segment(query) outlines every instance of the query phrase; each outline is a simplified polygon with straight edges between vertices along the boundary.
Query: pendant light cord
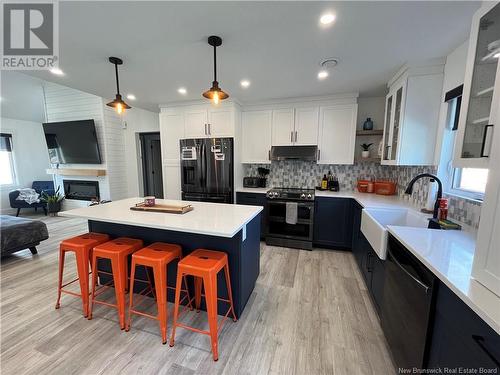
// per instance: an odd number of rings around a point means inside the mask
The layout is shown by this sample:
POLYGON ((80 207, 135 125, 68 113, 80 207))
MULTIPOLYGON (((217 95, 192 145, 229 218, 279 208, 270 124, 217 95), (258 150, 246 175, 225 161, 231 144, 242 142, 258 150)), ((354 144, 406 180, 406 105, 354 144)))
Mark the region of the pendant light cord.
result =
POLYGON ((217 81, 217 68, 216 51, 216 47, 214 44, 214 81, 217 81))
POLYGON ((120 95, 119 86, 118 69, 118 68, 117 64, 113 64, 115 65, 115 74, 117 90, 117 94, 120 95))

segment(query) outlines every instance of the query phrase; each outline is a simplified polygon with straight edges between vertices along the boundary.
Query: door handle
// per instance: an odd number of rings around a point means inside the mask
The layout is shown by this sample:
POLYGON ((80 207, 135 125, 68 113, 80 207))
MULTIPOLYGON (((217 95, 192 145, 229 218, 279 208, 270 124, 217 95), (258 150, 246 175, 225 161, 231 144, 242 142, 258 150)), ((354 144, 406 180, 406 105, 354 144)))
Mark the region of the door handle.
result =
POLYGON ((405 269, 397 260, 388 247, 387 252, 391 257, 395 264, 408 276, 415 281, 418 285, 424 289, 426 294, 428 294, 428 293, 431 288, 418 279, 405 269))
POLYGON ((291 135, 290 138, 290 142, 293 143, 293 131, 291 131, 290 134, 291 135))
POLYGON ((270 157, 271 150, 268 150, 268 160, 271 160, 271 155, 270 157))
POLYGON ((489 155, 486 155, 484 154, 488 130, 489 127, 493 127, 493 124, 489 124, 485 126, 483 134, 482 143, 481 148, 480 157, 489 157, 489 155))
POLYGON ((204 124, 205 128, 205 135, 207 135, 207 124, 206 123, 204 124))
POLYGON ((318 160, 320 160, 320 149, 318 149, 317 161, 318 160))
POLYGON ((295 131, 295 142, 297 142, 297 131, 295 131))
POLYGON ((208 135, 211 135, 211 125, 212 124, 208 123, 208 135))

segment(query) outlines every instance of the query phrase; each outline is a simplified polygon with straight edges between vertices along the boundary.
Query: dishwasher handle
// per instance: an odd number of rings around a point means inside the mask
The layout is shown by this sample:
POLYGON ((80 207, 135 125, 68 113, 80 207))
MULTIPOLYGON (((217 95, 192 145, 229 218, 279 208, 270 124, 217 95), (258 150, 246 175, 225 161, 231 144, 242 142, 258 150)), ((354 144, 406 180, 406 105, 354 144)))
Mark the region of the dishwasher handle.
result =
POLYGON ((398 261, 394 255, 391 251, 389 247, 388 247, 387 251, 390 256, 396 265, 420 286, 424 289, 426 294, 428 294, 431 288, 424 283, 422 281, 418 279, 405 269, 398 261))

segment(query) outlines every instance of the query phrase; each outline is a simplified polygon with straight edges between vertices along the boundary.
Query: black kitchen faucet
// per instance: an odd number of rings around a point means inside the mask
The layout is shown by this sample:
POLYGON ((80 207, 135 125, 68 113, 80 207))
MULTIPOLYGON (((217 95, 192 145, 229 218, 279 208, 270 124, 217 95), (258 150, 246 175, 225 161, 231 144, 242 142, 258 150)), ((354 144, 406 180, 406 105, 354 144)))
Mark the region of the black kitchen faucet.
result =
MULTIPOLYGON (((438 217, 439 201, 442 197, 442 184, 439 178, 436 176, 432 174, 427 173, 423 173, 416 176, 410 181, 405 191, 405 193, 411 195, 412 193, 414 183, 419 179, 426 177, 429 177, 431 182, 437 181, 438 185, 438 190, 433 212, 433 218, 437 220, 438 217)), ((429 228, 433 227, 434 228, 436 227, 432 225, 432 222, 429 222, 429 228)))

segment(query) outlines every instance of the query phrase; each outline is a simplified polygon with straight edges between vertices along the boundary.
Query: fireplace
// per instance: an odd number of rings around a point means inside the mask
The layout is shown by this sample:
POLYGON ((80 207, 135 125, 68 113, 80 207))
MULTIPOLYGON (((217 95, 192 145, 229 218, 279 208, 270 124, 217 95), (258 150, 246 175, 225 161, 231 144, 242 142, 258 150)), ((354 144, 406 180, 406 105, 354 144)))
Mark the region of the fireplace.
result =
POLYGON ((65 198, 68 199, 88 201, 96 200, 100 200, 99 193, 99 185, 98 181, 74 180, 63 180, 65 198))

